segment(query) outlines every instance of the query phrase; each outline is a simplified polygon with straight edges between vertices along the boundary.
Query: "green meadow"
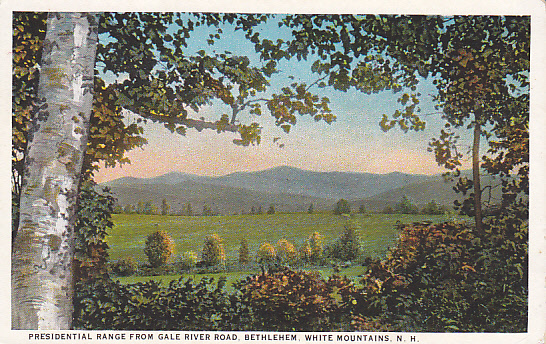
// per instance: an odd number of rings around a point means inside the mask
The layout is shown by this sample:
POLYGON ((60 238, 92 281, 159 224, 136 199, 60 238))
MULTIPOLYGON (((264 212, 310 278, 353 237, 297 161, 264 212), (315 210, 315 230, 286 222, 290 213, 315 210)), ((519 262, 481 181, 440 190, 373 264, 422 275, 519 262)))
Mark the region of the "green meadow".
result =
MULTIPOLYGON (((323 237, 324 244, 334 241, 340 234, 348 218, 325 213, 290 213, 284 214, 212 216, 174 216, 123 214, 113 215, 114 227, 109 233, 107 240, 110 247, 110 257, 112 261, 124 258, 130 258, 142 263, 146 262, 144 251, 145 237, 157 230, 164 230, 175 240, 175 256, 191 250, 199 254, 202 248, 205 237, 216 232, 223 240, 227 260, 237 260, 240 243, 243 238, 247 240, 252 256, 258 249, 261 243, 267 242, 274 244, 281 239, 287 239, 298 248, 313 232, 318 231, 323 237)), ((398 234, 396 227, 397 222, 408 223, 419 221, 443 222, 450 219, 445 216, 390 214, 372 214, 368 215, 354 214, 352 220, 360 227, 359 232, 366 256, 381 258, 395 242, 398 234)))

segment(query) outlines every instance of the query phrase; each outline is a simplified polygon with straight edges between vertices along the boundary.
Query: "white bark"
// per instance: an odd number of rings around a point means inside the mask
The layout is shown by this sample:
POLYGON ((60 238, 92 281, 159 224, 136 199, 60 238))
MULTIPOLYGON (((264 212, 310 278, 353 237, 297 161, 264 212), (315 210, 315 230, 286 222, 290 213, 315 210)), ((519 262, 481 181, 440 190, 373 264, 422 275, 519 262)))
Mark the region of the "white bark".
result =
POLYGON ((77 13, 58 13, 49 15, 46 36, 43 49, 38 97, 43 100, 42 107, 36 115, 35 130, 29 141, 29 146, 25 163, 24 182, 21 198, 19 227, 12 249, 12 329, 69 329, 72 321, 72 294, 73 226, 83 158, 87 142, 92 104, 93 77, 97 37, 97 16, 93 14, 77 13))

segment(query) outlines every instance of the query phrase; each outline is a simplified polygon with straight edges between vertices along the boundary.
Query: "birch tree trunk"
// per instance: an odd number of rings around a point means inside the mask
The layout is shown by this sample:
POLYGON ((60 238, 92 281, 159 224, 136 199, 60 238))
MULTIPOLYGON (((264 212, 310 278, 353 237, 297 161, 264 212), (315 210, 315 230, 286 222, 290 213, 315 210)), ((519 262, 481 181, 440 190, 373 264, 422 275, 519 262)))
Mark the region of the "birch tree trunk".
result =
POLYGON ((87 142, 93 97, 93 83, 95 56, 97 43, 97 15, 84 13, 51 13, 48 18, 47 32, 43 47, 38 94, 39 108, 35 116, 26 159, 20 209, 20 224, 12 246, 12 329, 70 329, 72 320, 72 305, 73 287, 72 283, 73 229, 82 162, 87 142))

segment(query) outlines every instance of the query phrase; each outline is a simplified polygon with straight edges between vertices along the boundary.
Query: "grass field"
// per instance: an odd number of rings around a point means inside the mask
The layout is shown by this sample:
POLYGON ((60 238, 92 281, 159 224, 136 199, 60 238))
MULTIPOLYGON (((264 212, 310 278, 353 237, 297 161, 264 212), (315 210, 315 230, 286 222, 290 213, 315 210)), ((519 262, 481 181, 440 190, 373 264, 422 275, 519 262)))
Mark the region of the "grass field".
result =
MULTIPOLYGON (((115 225, 107 238, 110 249, 110 259, 131 258, 140 262, 147 262, 143 251, 146 236, 157 230, 163 230, 170 234, 175 242, 175 250, 178 255, 190 250, 200 254, 205 236, 215 233, 223 238, 227 260, 236 260, 241 239, 246 237, 252 256, 262 242, 274 243, 283 238, 292 242, 298 248, 314 231, 318 231, 323 237, 324 244, 335 240, 340 234, 346 222, 344 217, 321 213, 310 214, 304 213, 289 213, 291 214, 214 216, 210 217, 164 216, 158 215, 116 214, 113 219, 115 225)), ((360 227, 359 233, 367 256, 382 257, 397 238, 396 222, 408 223, 427 220, 439 222, 448 220, 447 216, 383 214, 355 215, 354 220, 360 227)))

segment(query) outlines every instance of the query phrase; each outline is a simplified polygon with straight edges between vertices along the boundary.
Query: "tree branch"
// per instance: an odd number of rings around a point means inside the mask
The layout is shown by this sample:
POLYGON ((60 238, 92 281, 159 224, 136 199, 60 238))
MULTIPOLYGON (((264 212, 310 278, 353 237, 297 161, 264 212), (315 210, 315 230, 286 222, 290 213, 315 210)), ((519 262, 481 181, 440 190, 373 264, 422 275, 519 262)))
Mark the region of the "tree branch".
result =
POLYGON ((188 128, 193 128, 200 132, 204 129, 209 129, 223 131, 234 132, 238 132, 239 126, 231 123, 223 125, 219 125, 219 122, 211 122, 203 120, 189 119, 184 119, 178 122, 188 128))
POLYGON ((123 108, 129 111, 143 118, 143 119, 147 119, 164 124, 169 123, 175 123, 183 126, 187 128, 191 128, 195 129, 200 132, 205 129, 209 129, 224 132, 239 132, 239 126, 232 123, 220 123, 220 121, 215 122, 209 121, 202 119, 195 119, 180 117, 166 116, 156 115, 149 113, 143 113, 131 108, 123 108))

